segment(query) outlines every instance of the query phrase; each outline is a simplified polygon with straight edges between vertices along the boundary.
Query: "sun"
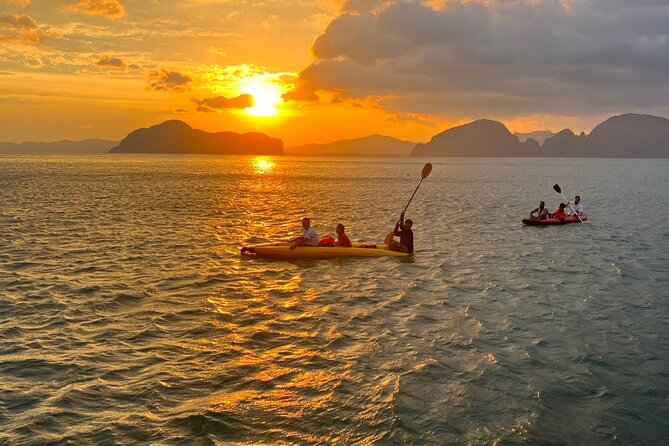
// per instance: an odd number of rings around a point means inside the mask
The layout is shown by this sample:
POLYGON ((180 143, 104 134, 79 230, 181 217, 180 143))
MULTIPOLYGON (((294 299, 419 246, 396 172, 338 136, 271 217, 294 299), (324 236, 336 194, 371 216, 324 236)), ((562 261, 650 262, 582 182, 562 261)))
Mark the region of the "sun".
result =
POLYGON ((255 80, 243 87, 240 92, 253 96, 255 106, 244 109, 246 113, 252 116, 261 117, 270 117, 277 116, 279 112, 278 106, 283 103, 282 94, 282 90, 276 85, 263 80, 255 80))

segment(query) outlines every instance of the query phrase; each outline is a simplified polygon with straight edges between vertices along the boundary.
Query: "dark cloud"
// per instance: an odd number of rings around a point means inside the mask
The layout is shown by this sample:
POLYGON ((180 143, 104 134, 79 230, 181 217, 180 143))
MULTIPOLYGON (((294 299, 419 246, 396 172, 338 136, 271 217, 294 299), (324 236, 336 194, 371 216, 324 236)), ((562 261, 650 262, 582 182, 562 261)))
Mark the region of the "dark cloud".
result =
POLYGON ((126 13, 124 7, 119 0, 79 0, 77 3, 73 4, 68 7, 71 11, 83 13, 89 15, 95 15, 104 16, 111 19, 118 19, 124 17, 126 13))
POLYGON ((199 100, 194 98, 193 100, 198 106, 196 111, 203 112, 213 112, 222 109, 242 109, 254 106, 254 101, 253 96, 248 94, 243 94, 236 97, 227 98, 223 96, 218 96, 211 98, 206 98, 199 100))
POLYGON ((161 70, 163 71, 151 73, 149 84, 150 88, 159 91, 181 91, 185 90, 187 85, 191 82, 191 78, 189 76, 176 72, 172 72, 165 70, 161 70))
POLYGON ((126 66, 122 59, 115 57, 107 56, 103 56, 96 64, 96 65, 115 68, 125 68, 126 66))
POLYGON ((455 116, 525 115, 534 113, 583 114, 654 107, 669 104, 669 34, 666 30, 669 19, 669 3, 658 0, 643 0, 632 2, 620 0, 545 0, 449 1, 439 10, 417 0, 384 2, 362 1, 345 3, 343 13, 331 22, 315 42, 312 49, 317 61, 300 73, 296 90, 285 99, 308 100, 320 89, 337 91, 348 97, 393 96, 383 104, 399 111, 436 113, 455 116))
POLYGON ((315 92, 314 85, 306 78, 306 69, 302 74, 301 78, 297 80, 296 84, 294 89, 284 94, 282 97, 285 101, 294 101, 315 102, 319 100, 319 98, 315 92))
POLYGON ((46 34, 44 30, 39 27, 35 19, 28 15, 22 14, 13 14, 9 15, 4 15, 0 16, 0 42, 9 42, 33 44, 38 44, 43 40, 46 34))

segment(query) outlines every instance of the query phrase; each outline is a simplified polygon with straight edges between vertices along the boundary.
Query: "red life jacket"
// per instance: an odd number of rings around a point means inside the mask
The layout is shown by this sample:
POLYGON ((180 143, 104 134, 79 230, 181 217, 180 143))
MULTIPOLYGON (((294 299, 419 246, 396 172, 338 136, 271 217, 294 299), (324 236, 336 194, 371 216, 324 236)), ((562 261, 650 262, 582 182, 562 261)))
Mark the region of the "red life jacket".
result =
POLYGON ((331 247, 335 246, 335 239, 329 236, 320 240, 319 245, 319 246, 326 247, 331 247))

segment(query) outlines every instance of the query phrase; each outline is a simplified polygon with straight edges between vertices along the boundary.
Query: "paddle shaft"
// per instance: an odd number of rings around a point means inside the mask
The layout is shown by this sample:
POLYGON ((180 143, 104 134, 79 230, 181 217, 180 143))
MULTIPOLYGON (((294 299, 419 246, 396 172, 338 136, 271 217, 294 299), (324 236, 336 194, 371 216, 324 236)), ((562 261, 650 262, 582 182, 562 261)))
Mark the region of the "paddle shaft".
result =
POLYGON ((423 179, 421 178, 413 193, 403 211, 403 213, 405 213, 414 197, 416 194, 419 188, 422 183, 423 179))
POLYGON ((580 221, 581 222, 583 223, 583 221, 580 216, 575 210, 569 201, 561 191, 560 194, 567 203, 571 209, 575 216, 576 215, 580 221))
MULTIPOLYGON (((432 170, 432 165, 428 162, 423 168, 421 175, 421 178, 409 200, 407 204, 402 212, 402 216, 405 213, 414 197, 416 194, 423 180, 428 177, 432 170)), ((401 216, 397 224, 399 225, 401 221, 401 216)))
MULTIPOLYGON (((421 178, 413 193, 403 211, 402 214, 404 214, 408 208, 410 204, 417 192, 423 180, 423 178, 421 178)), ((401 220, 398 220, 398 224, 400 221, 401 220)))

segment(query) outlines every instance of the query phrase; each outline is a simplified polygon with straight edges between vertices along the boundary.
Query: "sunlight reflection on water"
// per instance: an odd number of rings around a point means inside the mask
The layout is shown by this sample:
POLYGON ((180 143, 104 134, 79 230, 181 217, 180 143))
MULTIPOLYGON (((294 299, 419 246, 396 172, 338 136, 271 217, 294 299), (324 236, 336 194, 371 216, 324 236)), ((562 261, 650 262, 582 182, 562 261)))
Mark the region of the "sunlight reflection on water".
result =
POLYGON ((667 435, 667 279, 664 258, 669 239, 665 223, 669 206, 668 164, 664 161, 575 160, 447 160, 437 163, 408 212, 415 222, 417 253, 410 261, 384 258, 281 262, 240 258, 240 246, 288 239, 300 233, 300 217, 312 216, 320 237, 333 233, 336 223, 344 223, 353 241, 380 243, 414 188, 423 161, 249 158, 120 156, 116 157, 0 158, 0 341, 0 426, 0 443, 236 443, 245 444, 310 443, 491 444, 498 442, 543 444, 552 442, 606 444, 619 437, 627 444, 659 444, 667 435), (557 203, 544 172, 564 171, 563 189, 573 184, 590 204, 591 222, 579 227, 524 229, 518 221, 539 198, 557 203), (637 220, 618 218, 621 199, 637 220), (643 202, 659 203, 652 213, 643 202), (548 193, 537 192, 544 180, 548 193))

